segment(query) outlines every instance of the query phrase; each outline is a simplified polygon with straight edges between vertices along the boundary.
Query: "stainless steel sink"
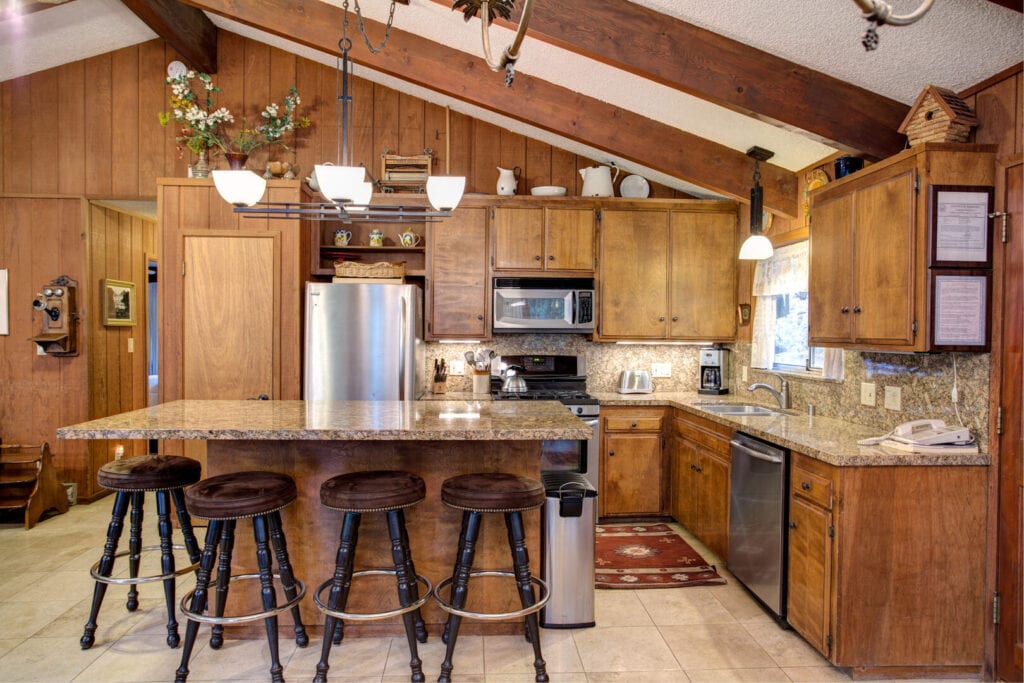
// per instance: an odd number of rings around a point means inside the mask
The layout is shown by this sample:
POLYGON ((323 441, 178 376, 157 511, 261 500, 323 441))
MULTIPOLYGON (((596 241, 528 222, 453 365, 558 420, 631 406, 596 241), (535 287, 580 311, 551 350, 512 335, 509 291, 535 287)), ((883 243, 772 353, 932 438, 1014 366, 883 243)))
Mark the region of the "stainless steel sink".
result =
POLYGON ((722 415, 751 416, 765 416, 786 414, 783 411, 759 405, 749 404, 698 404, 696 407, 706 411, 722 415))

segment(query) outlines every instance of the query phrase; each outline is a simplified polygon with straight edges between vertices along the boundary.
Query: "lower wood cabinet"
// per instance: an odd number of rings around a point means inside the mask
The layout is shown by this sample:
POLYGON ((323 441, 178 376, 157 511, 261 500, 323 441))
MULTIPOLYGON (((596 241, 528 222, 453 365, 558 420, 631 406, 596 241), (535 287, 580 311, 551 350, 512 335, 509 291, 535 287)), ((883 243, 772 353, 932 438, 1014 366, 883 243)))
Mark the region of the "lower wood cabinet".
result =
POLYGON ((730 429, 677 409, 674 413, 670 452, 671 478, 671 512, 674 518, 721 558, 727 559, 728 539, 730 480, 730 429))
POLYGON ((664 468, 664 454, 662 428, 665 412, 664 408, 605 407, 602 411, 602 442, 600 488, 598 500, 600 516, 664 515, 666 508, 665 481, 662 475, 664 468))
POLYGON ((821 653, 828 656, 831 648, 831 607, 830 603, 834 528, 833 524, 831 468, 820 466, 814 468, 817 472, 811 471, 810 466, 798 454, 794 454, 791 470, 789 500, 788 610, 787 619, 790 625, 821 653), (807 495, 816 488, 827 488, 823 495, 807 495))

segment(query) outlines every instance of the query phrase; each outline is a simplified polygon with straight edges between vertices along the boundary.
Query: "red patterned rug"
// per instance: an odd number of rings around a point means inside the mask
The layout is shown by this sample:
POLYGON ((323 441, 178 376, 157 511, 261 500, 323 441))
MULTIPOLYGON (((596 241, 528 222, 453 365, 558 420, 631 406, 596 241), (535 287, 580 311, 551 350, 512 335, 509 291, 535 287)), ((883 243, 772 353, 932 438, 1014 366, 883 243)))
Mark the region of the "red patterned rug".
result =
POLYGON ((598 525, 596 539, 596 588, 659 588, 726 584, 725 580, 668 524, 644 524, 598 525))

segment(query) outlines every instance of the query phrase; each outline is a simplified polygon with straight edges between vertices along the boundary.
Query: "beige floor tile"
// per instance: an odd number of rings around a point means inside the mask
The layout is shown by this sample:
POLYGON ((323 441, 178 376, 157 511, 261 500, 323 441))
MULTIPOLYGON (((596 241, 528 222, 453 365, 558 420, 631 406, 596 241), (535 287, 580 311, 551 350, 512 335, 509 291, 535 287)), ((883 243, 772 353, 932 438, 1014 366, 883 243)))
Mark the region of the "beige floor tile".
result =
MULTIPOLYGON (((533 664, 534 658, 532 646, 523 636, 514 635, 510 636, 489 636, 484 639, 484 671, 488 678, 493 674, 526 674, 535 671, 533 664)), ((577 651, 572 632, 546 629, 542 629, 541 634, 542 655, 546 663, 546 670, 550 673, 583 672, 582 662, 577 651)))
MULTIPOLYGON (((128 635, 105 647, 103 654, 99 657, 75 679, 75 683, 121 683, 164 682, 173 680, 181 658, 181 649, 169 649, 162 640, 148 637, 128 635)), ((204 648, 206 643, 198 642, 193 654, 193 658, 204 648)), ((98 643, 93 649, 100 647, 98 643)))
MULTIPOLYGON (((96 644, 109 643, 127 634, 146 615, 142 609, 129 613, 122 605, 119 609, 109 609, 101 608, 97 622, 98 626, 94 637, 96 644)), ((91 609, 91 597, 77 603, 46 626, 45 633, 46 637, 81 637, 91 609)))
POLYGON ((758 603, 752 597, 743 587, 735 582, 729 585, 709 588, 711 595, 718 600, 735 620, 743 623, 754 622, 760 622, 775 625, 774 618, 758 603))
POLYGON ((21 593, 32 588, 37 583, 45 579, 49 574, 45 572, 26 571, 20 573, 4 572, 0 573, 0 602, 4 602, 18 600, 21 593))
POLYGON ((769 623, 747 623, 743 626, 780 667, 825 666, 829 663, 801 637, 794 631, 781 629, 777 625, 769 623))
POLYGON ((572 632, 585 672, 650 671, 680 670, 680 666, 656 627, 612 627, 610 628, 581 630, 572 632))
POLYGON ((684 626, 668 626, 658 628, 683 670, 728 669, 774 667, 775 663, 772 659, 740 624, 720 623, 716 624, 695 624, 684 626))
MULTIPOLYGON (((329 658, 329 676, 332 681, 337 677, 343 676, 380 678, 384 672, 390 649, 393 644, 391 638, 346 638, 341 644, 332 646, 329 658)), ((288 663, 285 672, 286 678, 297 680, 310 680, 315 674, 317 665, 320 659, 323 641, 319 638, 311 639, 309 646, 305 648, 297 648, 288 663)), ((408 649, 404 640, 395 643, 407 657, 408 649)))
MULTIPOLYGON (((534 683, 535 677, 531 674, 486 674, 485 679, 486 683, 534 683)), ((549 679, 551 683, 587 683, 588 679, 586 674, 582 672, 549 672, 549 679)))
MULTIPOLYGON (((483 680, 484 668, 483 636, 466 636, 460 635, 457 640, 453 660, 453 679, 461 681, 467 676, 477 675, 483 680)), ((446 648, 440 637, 432 635, 426 643, 417 644, 425 676, 428 681, 437 678, 446 648)), ((405 676, 408 681, 409 671, 408 651, 405 638, 393 638, 384 672, 385 676, 405 676)))
POLYGON ((104 645, 85 651, 81 651, 76 638, 30 638, 22 642, 0 658, 0 680, 4 683, 26 682, 37 683, 54 683, 71 681, 98 658, 104 654, 108 646, 104 645))
MULTIPOLYGON (((189 665, 190 673, 188 681, 210 681, 269 680, 270 658, 267 642, 265 637, 241 640, 237 639, 226 639, 220 649, 214 650, 207 645, 193 654, 189 665)), ((295 641, 281 637, 279 641, 279 654, 282 664, 287 664, 296 649, 295 641)))
POLYGON ((95 582, 87 571, 82 572, 74 571, 57 571, 47 573, 41 578, 9 598, 10 602, 37 602, 66 597, 84 597, 92 595, 95 582))
POLYGON ((683 671, 648 671, 641 674, 634 672, 594 672, 586 674, 588 683, 688 683, 689 679, 683 671))
POLYGON ((784 667, 784 671, 791 681, 802 683, 827 683, 852 680, 850 676, 844 672, 831 666, 813 666, 809 667, 784 667))
POLYGON ((25 640, 23 639, 0 639, 0 657, 1 657, 25 640))
POLYGON ((781 668, 751 668, 749 669, 723 669, 701 670, 686 670, 687 675, 692 683, 788 683, 789 679, 781 668))
POLYGON ((638 590, 638 597, 646 611, 656 625, 681 625, 697 623, 713 623, 720 622, 731 623, 736 620, 709 591, 700 587, 692 588, 638 590))
POLYGON ((0 622, 3 626, 3 634, 10 638, 26 638, 35 634, 51 622, 58 618, 77 603, 78 599, 70 600, 39 602, 34 603, 10 602, 0 604, 0 622))
POLYGON ((653 622, 644 608, 638 596, 638 592, 633 590, 612 590, 595 590, 595 622, 597 628, 631 626, 652 626, 653 622))

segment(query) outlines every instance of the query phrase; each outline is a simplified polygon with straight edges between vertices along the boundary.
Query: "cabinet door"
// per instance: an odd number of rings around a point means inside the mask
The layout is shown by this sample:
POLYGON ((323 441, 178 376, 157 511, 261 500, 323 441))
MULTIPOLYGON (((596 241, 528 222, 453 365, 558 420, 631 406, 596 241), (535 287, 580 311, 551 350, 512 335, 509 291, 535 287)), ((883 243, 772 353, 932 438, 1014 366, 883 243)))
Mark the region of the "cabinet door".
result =
POLYGON ((675 339, 700 340, 733 340, 736 334, 736 213, 705 213, 676 211, 671 214, 670 230, 669 336, 675 339))
POLYGON ((672 474, 672 490, 671 494, 672 506, 671 512, 673 517, 693 534, 697 535, 698 515, 698 489, 697 484, 699 477, 697 470, 697 454, 695 444, 683 438, 677 437, 673 439, 671 458, 672 474))
POLYGON ((550 270, 567 270, 592 272, 594 268, 594 211, 590 209, 561 209, 545 208, 546 228, 545 240, 546 250, 546 268, 550 270))
POLYGON ((602 480, 604 484, 600 497, 604 501, 601 507, 604 515, 658 514, 662 512, 661 484, 661 434, 635 434, 607 434, 604 439, 605 444, 602 480))
POLYGON ((430 308, 427 314, 426 339, 455 338, 485 339, 490 335, 487 277, 487 208, 458 208, 451 217, 430 225, 428 296, 430 308))
POLYGON ((853 303, 855 339, 856 344, 908 346, 913 344, 915 261, 915 170, 911 168, 858 191, 854 196, 854 219, 855 297, 853 303))
POLYGON ((810 503, 795 495, 790 495, 790 516, 788 566, 788 623, 815 648, 825 656, 829 656, 830 601, 832 562, 832 539, 829 535, 829 529, 832 525, 832 513, 810 503))
POLYGON ((603 210, 601 219, 600 296, 599 336, 603 338, 664 338, 667 331, 667 261, 665 252, 668 241, 668 211, 603 210))
POLYGON ((699 488, 698 495, 699 507, 698 511, 699 527, 698 536, 705 545, 723 559, 727 561, 728 543, 730 478, 730 466, 728 461, 718 458, 709 451, 702 448, 699 453, 699 488))
POLYGON ((852 271, 853 257, 850 238, 852 215, 852 198, 848 193, 822 202, 814 202, 811 211, 808 290, 808 316, 809 342, 813 345, 825 345, 844 344, 852 341, 853 309, 853 280, 852 271))
POLYGON ((543 270, 545 266, 543 232, 544 210, 540 208, 528 208, 494 207, 493 212, 493 223, 495 247, 495 257, 494 266, 496 270, 543 270))

